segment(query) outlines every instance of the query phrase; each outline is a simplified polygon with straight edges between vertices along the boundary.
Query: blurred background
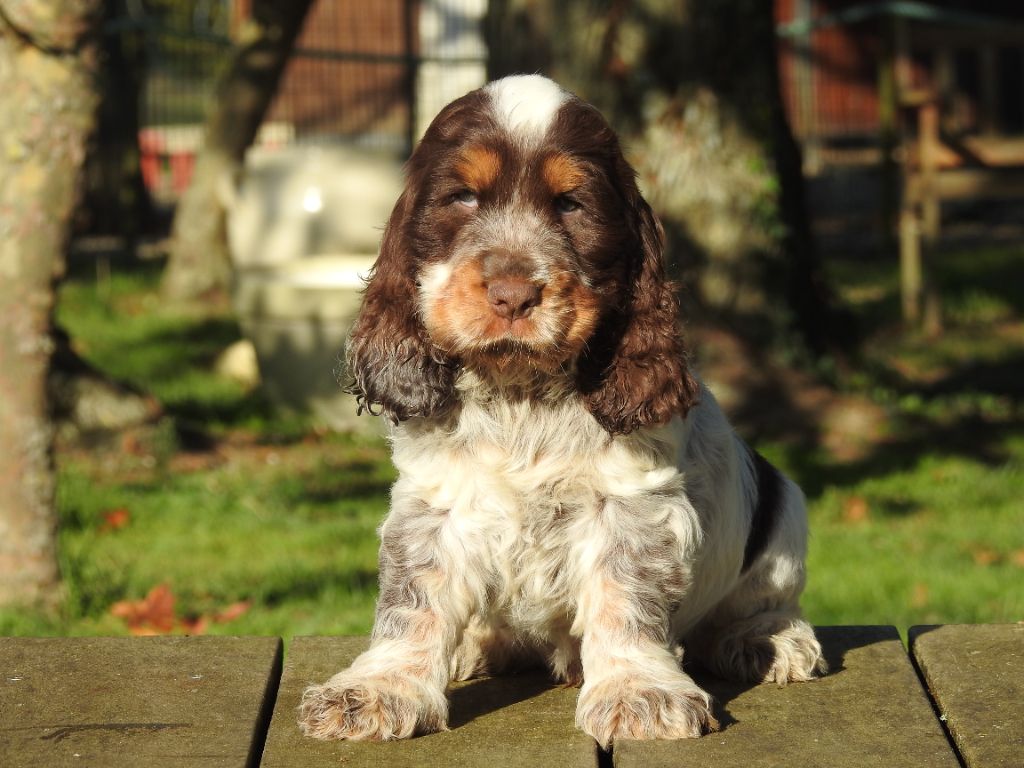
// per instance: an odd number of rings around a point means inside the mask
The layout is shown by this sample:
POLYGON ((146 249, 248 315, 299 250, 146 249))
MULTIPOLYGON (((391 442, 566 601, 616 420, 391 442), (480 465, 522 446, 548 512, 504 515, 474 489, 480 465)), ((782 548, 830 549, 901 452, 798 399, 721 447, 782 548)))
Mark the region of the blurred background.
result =
POLYGON ((812 532, 805 612, 818 625, 1024 621, 1024 7, 1012 0, 865 2, 850 0, 307 0, 0 0, 0 68, 6 83, 0 107, 0 574, 0 634, 337 634, 369 631, 376 592, 376 533, 394 476, 380 427, 340 391, 338 356, 414 143, 442 105, 489 80, 516 72, 544 72, 602 109, 619 132, 644 192, 666 227, 670 268, 681 284, 686 335, 699 370, 745 438, 794 477, 809 496, 812 532))

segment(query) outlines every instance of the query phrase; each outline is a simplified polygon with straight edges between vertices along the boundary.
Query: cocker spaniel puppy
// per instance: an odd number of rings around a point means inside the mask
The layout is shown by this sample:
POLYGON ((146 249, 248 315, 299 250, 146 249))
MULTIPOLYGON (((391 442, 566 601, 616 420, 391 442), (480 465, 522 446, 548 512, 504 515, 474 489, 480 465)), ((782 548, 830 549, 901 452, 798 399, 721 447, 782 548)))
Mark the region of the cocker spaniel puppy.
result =
POLYGON ((709 696, 681 669, 680 647, 723 676, 748 681, 804 681, 825 670, 821 649, 797 602, 805 582, 806 514, 801 491, 735 435, 713 398, 690 371, 677 323, 677 301, 662 264, 662 233, 608 124, 595 109, 541 76, 515 76, 495 82, 450 104, 435 119, 408 163, 406 187, 393 210, 346 354, 362 405, 392 421, 393 460, 400 474, 380 534, 380 593, 370 648, 346 670, 304 693, 299 723, 306 734, 325 739, 394 739, 446 729, 448 683, 532 661, 544 662, 558 680, 580 685, 576 723, 605 747, 618 738, 690 738, 717 727, 709 696))

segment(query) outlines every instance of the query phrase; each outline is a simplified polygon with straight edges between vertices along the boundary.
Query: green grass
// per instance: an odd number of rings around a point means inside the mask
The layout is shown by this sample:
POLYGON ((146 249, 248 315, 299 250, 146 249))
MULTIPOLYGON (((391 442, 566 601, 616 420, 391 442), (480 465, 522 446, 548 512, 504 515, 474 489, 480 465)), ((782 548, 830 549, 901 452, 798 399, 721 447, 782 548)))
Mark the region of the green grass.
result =
POLYGON ((252 601, 251 609, 230 623, 209 625, 209 633, 292 635, 316 633, 357 633, 369 630, 376 590, 376 528, 385 513, 393 472, 384 442, 320 433, 298 417, 277 417, 263 399, 210 372, 217 353, 240 336, 237 326, 223 307, 181 309, 164 306, 155 294, 160 265, 148 264, 97 282, 91 275, 73 273, 61 288, 57 318, 71 334, 76 350, 97 367, 158 397, 168 414, 159 424, 115 439, 68 446, 59 452, 58 498, 61 562, 67 596, 59 613, 0 612, 0 634, 124 634, 127 627, 109 611, 116 601, 142 599, 155 585, 167 583, 176 597, 176 612, 183 617, 211 616, 236 601, 252 601), (112 529, 106 518, 114 510, 127 511, 127 524, 112 529))
POLYGON ((269 405, 257 394, 247 394, 238 383, 211 374, 211 367, 218 353, 241 336, 240 327, 223 305, 182 308, 166 307, 156 292, 162 262, 150 261, 124 269, 114 268, 109 276, 99 280, 85 270, 75 270, 61 287, 56 320, 69 331, 75 351, 117 380, 126 381, 155 396, 178 421, 196 421, 209 430, 247 426, 263 429, 272 415, 269 405))
POLYGON ((337 633, 366 631, 372 610, 376 568, 375 528, 384 509, 391 473, 384 450, 362 448, 338 437, 317 443, 319 457, 304 466, 294 461, 283 467, 274 449, 259 453, 260 458, 230 458, 217 468, 181 473, 158 468, 126 483, 115 477, 97 478, 92 468, 77 461, 66 462, 61 473, 60 507, 64 526, 62 537, 63 569, 71 589, 67 618, 73 629, 89 633, 118 631, 118 623, 107 613, 113 601, 144 596, 156 583, 170 584, 184 614, 211 615, 234 601, 251 600, 255 607, 230 625, 216 626, 216 631, 246 634, 301 634, 327 631, 337 633), (129 511, 129 524, 113 531, 104 525, 106 513, 116 508, 129 511))
MULTIPOLYGON (((124 634, 128 629, 109 609, 120 600, 140 600, 157 584, 169 585, 180 617, 213 616, 236 601, 250 601, 249 610, 229 623, 210 623, 209 633, 292 635, 368 631, 376 590, 376 528, 384 514, 393 473, 383 442, 319 432, 300 419, 278 417, 260 397, 212 374, 211 362, 240 332, 224 306, 175 310, 156 298, 159 264, 116 270, 109 280, 74 271, 61 290, 58 314, 80 353, 101 369, 157 396, 168 415, 154 427, 92 443, 62 445, 59 456, 60 547, 67 596, 59 613, 0 612, 0 634, 124 634), (110 524, 111 512, 125 512, 120 528, 110 524)), ((840 382, 847 395, 870 399, 886 409, 884 433, 854 459, 838 460, 818 447, 769 440, 760 447, 804 486, 811 508, 810 577, 803 605, 810 620, 822 624, 894 623, 902 629, 917 623, 1018 621, 1024 619, 1024 351, 1024 251, 992 248, 979 253, 946 254, 937 266, 948 326, 940 340, 896 332, 896 285, 891 264, 834 264, 833 281, 870 330, 861 361, 840 382)))
POLYGON ((1024 408, 1024 247, 1014 246, 945 253, 936 256, 932 275, 941 291, 945 331, 938 339, 898 330, 898 284, 892 263, 832 263, 832 281, 869 331, 858 369, 842 382, 850 392, 867 397, 886 408, 886 434, 861 458, 840 463, 817 451, 776 445, 768 452, 806 488, 811 508, 810 578, 804 601, 806 613, 817 623, 888 623, 904 628, 915 623, 1024 621, 1024 408))
POLYGON ((1015 621, 1024 618, 1024 590, 1015 587, 1024 581, 1024 519, 1020 492, 1024 485, 1024 437, 1019 434, 1003 443, 1008 457, 999 465, 968 457, 947 455, 940 448, 924 452, 905 467, 849 481, 839 467, 819 466, 821 489, 811 499, 812 533, 808 563, 810 576, 803 603, 808 617, 820 624, 894 624, 902 628, 923 623, 1015 621))

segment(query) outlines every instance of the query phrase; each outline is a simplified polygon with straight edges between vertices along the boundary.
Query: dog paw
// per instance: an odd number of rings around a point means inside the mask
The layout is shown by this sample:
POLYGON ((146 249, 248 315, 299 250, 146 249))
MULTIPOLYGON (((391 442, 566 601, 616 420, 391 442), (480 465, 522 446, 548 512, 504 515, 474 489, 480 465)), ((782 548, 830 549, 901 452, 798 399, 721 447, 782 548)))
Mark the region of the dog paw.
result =
POLYGON ((342 673, 324 684, 311 686, 305 690, 299 709, 299 727, 305 735, 326 740, 338 739, 383 741, 408 738, 416 734, 446 730, 447 702, 442 692, 434 692, 419 681, 397 677, 381 678, 352 678, 342 673))
POLYGON ((790 682, 800 682, 809 681, 827 673, 828 667, 820 644, 810 626, 802 621, 772 636, 770 640, 775 650, 775 658, 764 679, 782 686, 790 682))
POLYGON ((755 682, 774 682, 781 686, 791 682, 808 681, 827 673, 827 665, 820 645, 810 625, 802 620, 796 620, 780 626, 771 627, 769 631, 761 633, 748 631, 724 633, 719 639, 713 655, 713 666, 726 677, 755 682))
POLYGON ((615 739, 665 739, 696 738, 707 732, 717 730, 719 726, 711 711, 711 697, 686 677, 670 681, 643 680, 627 675, 619 675, 591 685, 585 683, 578 702, 576 718, 577 726, 590 735, 606 750, 615 739))

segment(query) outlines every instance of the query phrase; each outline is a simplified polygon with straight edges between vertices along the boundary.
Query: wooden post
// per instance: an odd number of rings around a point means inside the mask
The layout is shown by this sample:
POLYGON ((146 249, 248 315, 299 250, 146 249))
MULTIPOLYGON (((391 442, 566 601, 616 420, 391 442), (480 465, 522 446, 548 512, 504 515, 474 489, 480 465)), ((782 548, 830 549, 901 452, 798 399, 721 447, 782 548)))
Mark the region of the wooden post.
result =
POLYGON ((937 182, 939 141, 939 108, 936 100, 933 96, 920 105, 918 112, 919 188, 922 224, 922 233, 931 246, 938 240, 941 214, 937 182))
POLYGON ((900 212, 899 227, 900 279, 901 291, 902 317, 906 328, 915 328, 919 326, 921 318, 922 272, 920 241, 917 218, 912 207, 907 203, 900 212))
POLYGON ((941 204, 938 187, 939 115, 939 102, 933 97, 927 99, 920 107, 918 117, 919 143, 919 202, 921 218, 921 234, 924 240, 924 254, 917 257, 921 260, 920 290, 924 301, 922 328, 928 337, 938 337, 942 331, 942 308, 941 297, 933 280, 928 278, 927 259, 933 256, 940 232, 941 204))

